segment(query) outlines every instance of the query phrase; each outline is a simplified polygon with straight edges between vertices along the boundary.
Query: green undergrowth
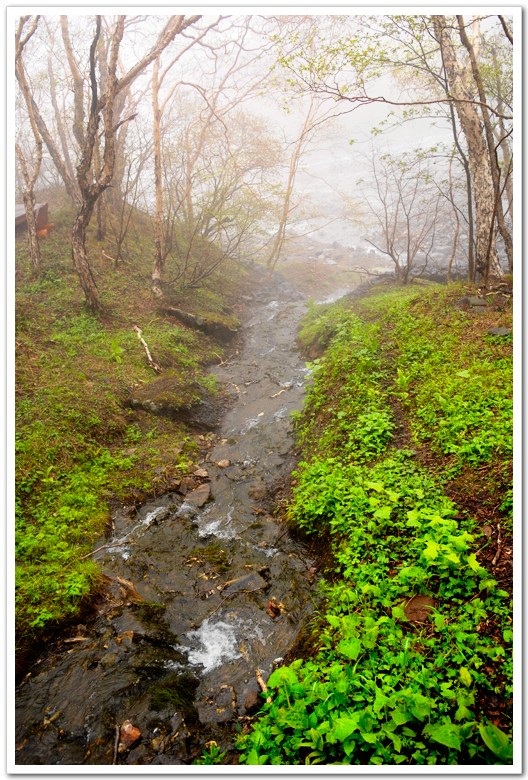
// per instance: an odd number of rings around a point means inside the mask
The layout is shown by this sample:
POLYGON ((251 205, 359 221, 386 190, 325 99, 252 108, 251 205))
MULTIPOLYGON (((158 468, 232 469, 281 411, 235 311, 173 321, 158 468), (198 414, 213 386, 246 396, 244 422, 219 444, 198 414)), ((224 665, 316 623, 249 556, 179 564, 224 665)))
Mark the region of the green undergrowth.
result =
MULTIPOLYGON (((69 238, 72 214, 65 211, 53 213, 55 228, 42 243, 42 275, 37 279, 32 277, 24 233, 16 241, 16 308, 15 331, 16 361, 16 616, 17 642, 22 648, 65 620, 74 618, 99 588, 100 570, 90 559, 91 550, 106 528, 111 501, 134 503, 171 487, 187 472, 200 452, 197 436, 173 420, 130 408, 130 396, 157 378, 133 327, 140 328, 154 360, 162 367, 161 377, 170 377, 172 405, 185 407, 219 391, 213 378, 206 375, 206 366, 221 359, 224 349, 218 341, 163 314, 150 295, 149 277, 153 246, 144 216, 131 229, 125 261, 115 267, 102 253, 112 256, 112 245, 89 238, 89 248, 103 304, 103 313, 96 317, 86 311, 78 281, 71 267, 69 238)), ((217 277, 200 290, 173 292, 169 304, 232 327, 237 322, 231 309, 244 278, 243 268, 223 266, 221 286, 217 277)))
POLYGON ((511 764, 512 622, 508 570, 490 565, 495 551, 482 525, 501 525, 503 536, 511 530, 512 390, 511 336, 496 338, 487 333, 492 325, 512 325, 508 302, 478 312, 459 309, 461 287, 434 288, 381 291, 351 303, 309 312, 300 337, 306 348, 317 342, 329 344, 323 357, 312 362, 313 381, 296 428, 303 458, 294 476, 293 497, 286 514, 291 525, 326 541, 332 554, 320 586, 323 607, 314 623, 311 655, 274 671, 267 682, 271 697, 251 731, 238 740, 243 764, 347 764, 362 765, 511 764), (471 497, 478 493, 482 514, 474 514, 471 497), (457 499, 462 477, 467 501, 457 499))

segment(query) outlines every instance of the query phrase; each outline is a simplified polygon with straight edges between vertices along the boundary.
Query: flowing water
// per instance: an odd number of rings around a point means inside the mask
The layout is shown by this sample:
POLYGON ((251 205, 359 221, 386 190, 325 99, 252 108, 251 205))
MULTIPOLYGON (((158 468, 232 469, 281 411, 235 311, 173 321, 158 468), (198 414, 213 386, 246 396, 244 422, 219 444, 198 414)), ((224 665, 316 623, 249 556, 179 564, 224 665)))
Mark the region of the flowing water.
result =
POLYGON ((113 535, 96 555, 109 584, 96 617, 89 624, 77 626, 50 647, 18 687, 16 707, 16 762, 23 765, 82 764, 186 764, 200 756, 207 742, 214 739, 223 750, 232 748, 234 731, 244 725, 255 709, 259 691, 254 670, 261 669, 265 680, 294 643, 299 630, 313 609, 313 559, 270 514, 275 490, 291 471, 292 426, 290 413, 301 406, 307 374, 304 361, 294 348, 296 329, 305 304, 286 282, 277 279, 261 286, 248 302, 242 342, 230 359, 213 370, 219 381, 227 387, 232 399, 219 431, 204 437, 204 461, 186 490, 167 494, 136 509, 123 506, 113 514, 113 535))

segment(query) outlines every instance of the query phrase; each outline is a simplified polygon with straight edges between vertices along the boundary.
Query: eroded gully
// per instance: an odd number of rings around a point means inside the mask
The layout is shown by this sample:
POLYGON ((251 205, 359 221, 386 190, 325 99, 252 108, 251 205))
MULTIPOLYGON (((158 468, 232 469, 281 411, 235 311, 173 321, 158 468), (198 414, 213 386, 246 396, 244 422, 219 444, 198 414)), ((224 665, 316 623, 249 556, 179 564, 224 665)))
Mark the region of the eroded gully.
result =
POLYGON ((113 535, 95 556, 107 578, 107 591, 96 617, 59 639, 33 667, 17 689, 16 762, 24 765, 91 764, 192 764, 212 739, 229 755, 236 729, 244 726, 257 707, 259 689, 254 670, 261 669, 265 680, 294 643, 300 629, 313 609, 313 563, 309 554, 270 513, 274 491, 291 470, 292 427, 290 413, 301 406, 307 374, 304 361, 294 348, 296 329, 305 306, 301 297, 284 281, 278 278, 261 286, 248 303, 243 336, 237 353, 213 371, 232 396, 232 403, 188 487, 144 504, 138 509, 124 506, 113 514, 113 535))

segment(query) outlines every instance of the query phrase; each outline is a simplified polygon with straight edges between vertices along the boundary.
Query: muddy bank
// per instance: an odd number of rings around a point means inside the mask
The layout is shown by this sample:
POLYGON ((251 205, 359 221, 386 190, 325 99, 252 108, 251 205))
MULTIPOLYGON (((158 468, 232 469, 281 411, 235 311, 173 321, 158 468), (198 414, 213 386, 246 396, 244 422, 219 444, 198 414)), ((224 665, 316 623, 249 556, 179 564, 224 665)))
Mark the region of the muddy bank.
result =
POLYGON ((242 338, 230 359, 213 370, 232 400, 219 430, 203 435, 204 461, 194 474, 176 491, 139 507, 121 507, 112 515, 112 535, 95 555, 107 579, 105 598, 97 617, 88 625, 80 625, 63 637, 37 662, 17 690, 16 761, 20 764, 188 764, 200 756, 207 742, 214 739, 223 751, 232 749, 234 728, 244 725, 258 707, 257 667, 267 677, 288 651, 313 608, 313 558, 272 516, 274 490, 291 472, 292 410, 300 408, 307 374, 303 358, 294 350, 295 332, 304 308, 303 298, 279 276, 260 287, 248 300, 242 338))

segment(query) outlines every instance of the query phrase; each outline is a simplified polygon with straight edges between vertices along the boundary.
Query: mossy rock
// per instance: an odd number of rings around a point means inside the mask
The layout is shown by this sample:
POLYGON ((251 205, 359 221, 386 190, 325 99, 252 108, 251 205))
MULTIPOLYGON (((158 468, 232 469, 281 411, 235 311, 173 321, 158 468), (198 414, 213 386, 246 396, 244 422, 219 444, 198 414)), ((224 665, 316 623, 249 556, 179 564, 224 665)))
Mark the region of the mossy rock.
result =
POLYGON ((186 385, 179 375, 174 373, 168 374, 133 390, 129 402, 131 407, 141 409, 155 415, 164 416, 176 420, 184 422, 190 426, 200 430, 213 430, 218 426, 222 410, 218 401, 210 392, 196 384, 186 385))

